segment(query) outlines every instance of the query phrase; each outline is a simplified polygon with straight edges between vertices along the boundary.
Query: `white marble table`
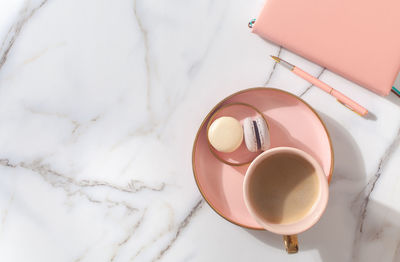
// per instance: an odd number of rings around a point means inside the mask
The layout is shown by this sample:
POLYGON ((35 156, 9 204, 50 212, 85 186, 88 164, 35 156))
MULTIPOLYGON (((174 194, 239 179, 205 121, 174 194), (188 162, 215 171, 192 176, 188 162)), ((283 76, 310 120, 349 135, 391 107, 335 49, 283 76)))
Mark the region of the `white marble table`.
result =
POLYGON ((96 261, 328 261, 400 261, 400 99, 392 94, 387 97, 380 97, 326 70, 251 34, 247 26, 249 19, 255 17, 264 1, 223 1, 85 0, 1 0, 0 7, 0 261, 96 261), (202 119, 214 104, 226 96, 239 90, 258 86, 276 87, 299 95, 317 110, 326 124, 332 137, 335 155, 335 166, 328 209, 318 224, 300 236, 300 252, 295 255, 286 255, 280 237, 270 233, 243 229, 226 221, 214 212, 202 199, 192 175, 191 162, 192 141, 202 119), (373 113, 374 118, 364 119, 343 107, 331 97, 277 65, 269 58, 270 54, 277 55, 298 65, 351 97, 355 97, 373 113))

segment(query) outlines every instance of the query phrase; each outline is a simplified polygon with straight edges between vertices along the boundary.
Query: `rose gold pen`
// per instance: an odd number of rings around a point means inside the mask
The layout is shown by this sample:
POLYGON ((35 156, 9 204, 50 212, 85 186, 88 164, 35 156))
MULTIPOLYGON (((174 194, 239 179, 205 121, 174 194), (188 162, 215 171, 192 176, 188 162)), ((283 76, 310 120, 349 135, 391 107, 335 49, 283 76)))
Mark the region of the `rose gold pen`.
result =
POLYGON ((337 99, 338 103, 339 102, 351 110, 364 117, 368 112, 368 110, 340 92, 336 90, 327 84, 309 74, 308 73, 276 56, 271 56, 275 61, 291 71, 295 74, 306 80, 316 86, 328 93, 337 99))

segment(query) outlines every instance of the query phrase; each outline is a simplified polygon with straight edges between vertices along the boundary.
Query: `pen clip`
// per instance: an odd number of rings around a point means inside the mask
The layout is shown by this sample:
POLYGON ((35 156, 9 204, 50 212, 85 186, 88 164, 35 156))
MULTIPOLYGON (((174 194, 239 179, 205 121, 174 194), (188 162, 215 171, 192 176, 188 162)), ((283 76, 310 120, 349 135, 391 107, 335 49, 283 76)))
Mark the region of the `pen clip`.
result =
POLYGON ((352 108, 348 105, 342 102, 338 99, 336 99, 338 102, 353 112, 360 116, 363 116, 357 112, 352 108))

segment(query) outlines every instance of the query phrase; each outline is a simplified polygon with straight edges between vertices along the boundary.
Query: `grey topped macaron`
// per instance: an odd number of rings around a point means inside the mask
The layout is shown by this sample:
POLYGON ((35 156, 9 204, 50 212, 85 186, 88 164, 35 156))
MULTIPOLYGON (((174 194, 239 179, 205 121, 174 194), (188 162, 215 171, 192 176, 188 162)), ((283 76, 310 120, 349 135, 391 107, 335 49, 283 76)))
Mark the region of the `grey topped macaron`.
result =
POLYGON ((247 149, 252 152, 256 152, 261 150, 264 151, 270 148, 270 137, 268 127, 264 119, 260 116, 253 119, 249 117, 243 120, 243 124, 244 138, 247 149))

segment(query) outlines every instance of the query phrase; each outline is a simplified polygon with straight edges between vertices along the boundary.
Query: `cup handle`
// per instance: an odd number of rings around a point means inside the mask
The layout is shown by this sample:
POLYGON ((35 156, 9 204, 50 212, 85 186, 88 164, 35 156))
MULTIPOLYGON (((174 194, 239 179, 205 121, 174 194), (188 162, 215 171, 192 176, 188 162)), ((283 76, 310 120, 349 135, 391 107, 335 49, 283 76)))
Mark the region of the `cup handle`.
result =
POLYGON ((292 254, 297 253, 298 251, 298 240, 297 235, 284 235, 283 237, 284 243, 287 253, 292 254))

